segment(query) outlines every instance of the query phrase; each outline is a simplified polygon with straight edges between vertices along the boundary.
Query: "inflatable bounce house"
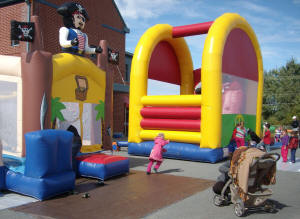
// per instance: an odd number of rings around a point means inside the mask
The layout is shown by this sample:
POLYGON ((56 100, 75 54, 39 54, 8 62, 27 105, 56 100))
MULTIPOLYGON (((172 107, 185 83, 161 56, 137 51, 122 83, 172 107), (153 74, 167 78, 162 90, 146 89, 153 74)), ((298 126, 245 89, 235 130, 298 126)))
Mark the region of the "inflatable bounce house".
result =
POLYGON ((245 19, 237 14, 231 13, 225 13, 214 21, 184 26, 173 27, 167 24, 158 24, 148 29, 141 38, 135 50, 132 62, 130 87, 129 124, 128 150, 130 154, 141 155, 149 155, 154 144, 153 140, 159 132, 164 132, 165 138, 171 141, 166 147, 167 151, 163 156, 170 158, 209 162, 214 163, 226 157, 228 151, 226 147, 229 143, 234 128, 237 123, 244 121, 246 127, 256 131, 259 136, 261 129, 261 118, 263 83, 263 68, 260 48, 255 33, 245 19), (207 34, 202 55, 202 68, 194 69, 190 52, 184 37, 200 34, 207 34), (147 79, 152 79, 173 84, 180 85, 180 95, 163 95, 151 96, 147 95, 147 79), (201 94, 194 94, 194 85, 201 83, 201 94))
MULTIPOLYGON (((129 172, 129 162, 128 158, 100 153, 90 153, 82 155, 78 153, 82 145, 83 151, 90 152, 99 151, 105 143, 111 148, 111 138, 109 130, 112 122, 112 113, 106 105, 112 104, 112 100, 104 97, 112 97, 112 76, 106 76, 106 67, 109 63, 107 42, 103 39, 96 48, 90 48, 87 44, 87 36, 81 32, 81 36, 74 37, 71 45, 66 49, 61 38, 62 53, 53 55, 43 50, 39 20, 37 16, 32 16, 31 20, 35 28, 30 52, 22 53, 20 57, 0 55, 0 116, 1 120, 0 129, 0 189, 6 189, 34 197, 40 200, 46 199, 73 189, 75 185, 75 175, 97 178, 102 181, 110 177, 129 172), (93 53, 100 53, 97 58, 97 65, 81 54, 84 49, 88 53, 87 48, 93 53), (78 53, 74 53, 76 47, 78 53)), ((88 18, 86 11, 82 6, 76 3, 65 3, 57 10, 62 16, 71 13, 69 19, 73 21, 72 17, 83 21, 84 17, 88 18)), ((62 32, 68 30, 64 26, 62 32)))

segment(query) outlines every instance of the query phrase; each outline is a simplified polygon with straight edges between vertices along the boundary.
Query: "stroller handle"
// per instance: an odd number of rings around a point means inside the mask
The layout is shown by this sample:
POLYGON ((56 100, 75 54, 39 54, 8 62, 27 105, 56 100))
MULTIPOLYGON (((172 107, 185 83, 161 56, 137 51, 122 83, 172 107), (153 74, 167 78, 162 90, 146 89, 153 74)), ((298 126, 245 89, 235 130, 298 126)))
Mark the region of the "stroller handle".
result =
POLYGON ((280 158, 281 157, 279 153, 274 152, 272 153, 267 153, 262 156, 262 158, 269 157, 270 156, 277 162, 280 158))

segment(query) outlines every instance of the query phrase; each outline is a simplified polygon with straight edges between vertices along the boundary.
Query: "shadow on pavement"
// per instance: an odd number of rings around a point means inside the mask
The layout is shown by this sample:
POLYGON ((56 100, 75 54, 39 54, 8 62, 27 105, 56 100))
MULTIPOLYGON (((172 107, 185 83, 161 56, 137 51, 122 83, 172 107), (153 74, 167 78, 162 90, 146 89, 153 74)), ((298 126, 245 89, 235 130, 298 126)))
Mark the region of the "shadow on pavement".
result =
POLYGON ((181 169, 175 168, 177 169, 170 169, 162 171, 158 171, 158 174, 172 173, 177 172, 183 172, 183 170, 181 169))
POLYGON ((137 157, 129 157, 130 168, 139 167, 139 166, 143 167, 147 165, 149 161, 147 157, 135 158, 137 157))
POLYGON ((266 211, 262 208, 253 209, 246 211, 245 215, 243 216, 248 216, 252 214, 275 214, 279 212, 279 210, 281 210, 286 207, 291 207, 287 205, 286 205, 275 200, 270 199, 266 200, 274 205, 274 209, 271 211, 266 211))

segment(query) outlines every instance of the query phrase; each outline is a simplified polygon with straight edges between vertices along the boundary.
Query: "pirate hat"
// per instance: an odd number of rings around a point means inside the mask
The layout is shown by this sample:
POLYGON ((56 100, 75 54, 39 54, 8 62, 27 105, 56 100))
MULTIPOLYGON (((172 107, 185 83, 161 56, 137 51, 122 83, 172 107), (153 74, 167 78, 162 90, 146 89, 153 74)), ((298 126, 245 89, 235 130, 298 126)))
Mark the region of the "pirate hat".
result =
POLYGON ((72 17, 73 14, 77 12, 78 12, 83 15, 86 19, 87 20, 89 20, 89 17, 87 12, 83 6, 78 3, 72 2, 68 2, 63 4, 59 7, 58 6, 57 12, 64 17, 72 17))

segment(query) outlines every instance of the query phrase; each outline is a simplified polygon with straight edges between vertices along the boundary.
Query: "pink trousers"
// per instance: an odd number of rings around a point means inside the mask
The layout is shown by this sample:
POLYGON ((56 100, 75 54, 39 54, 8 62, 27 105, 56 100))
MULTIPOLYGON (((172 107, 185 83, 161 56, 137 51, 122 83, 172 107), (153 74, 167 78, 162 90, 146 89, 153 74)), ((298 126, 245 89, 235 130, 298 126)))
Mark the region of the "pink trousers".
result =
POLYGON ((236 140, 237 148, 239 148, 241 146, 245 146, 245 143, 244 138, 240 138, 236 137, 235 140, 236 140))
POLYGON ((154 167, 157 171, 160 166, 162 162, 163 161, 159 161, 151 160, 150 161, 147 168, 147 172, 150 173, 151 171, 152 166, 154 163, 155 161, 156 163, 156 165, 154 167))
POLYGON ((281 149, 281 153, 283 162, 287 162, 288 151, 288 147, 286 146, 282 146, 281 149))

